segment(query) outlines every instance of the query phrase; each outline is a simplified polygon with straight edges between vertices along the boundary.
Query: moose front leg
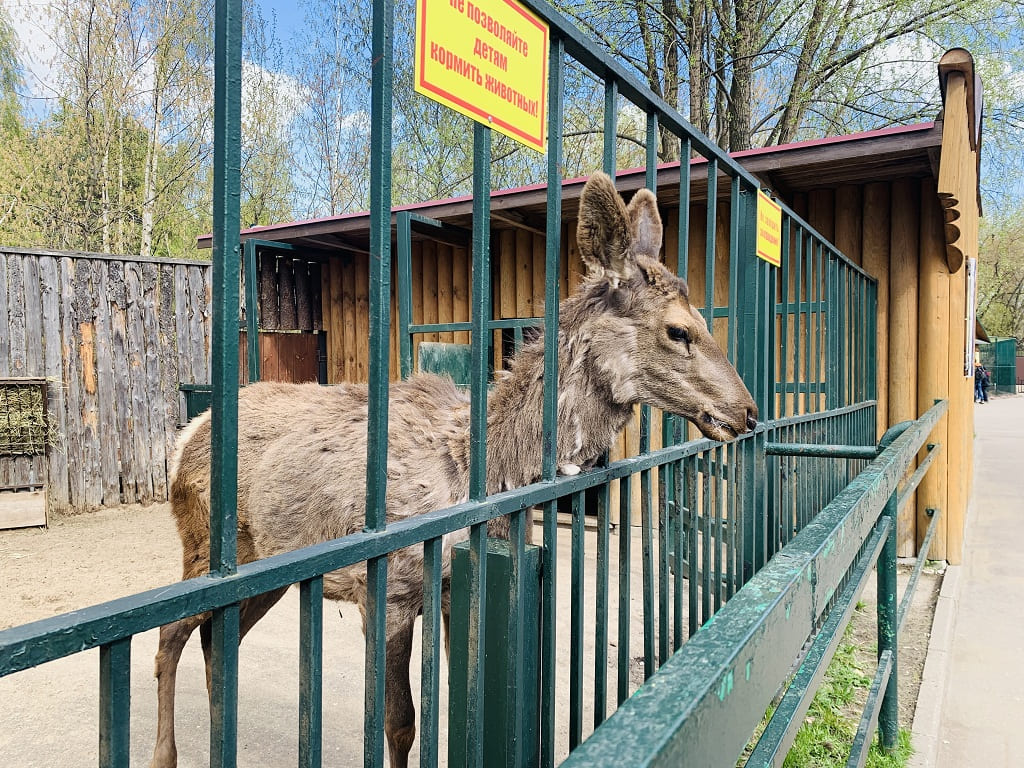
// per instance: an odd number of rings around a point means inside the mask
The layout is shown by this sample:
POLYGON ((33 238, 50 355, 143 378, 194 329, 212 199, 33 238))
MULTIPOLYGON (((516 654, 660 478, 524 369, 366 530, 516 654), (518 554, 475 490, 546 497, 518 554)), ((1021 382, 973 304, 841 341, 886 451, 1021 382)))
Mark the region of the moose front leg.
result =
POLYGON ((391 618, 394 613, 405 613, 399 609, 393 610, 389 608, 387 641, 386 645, 385 710, 385 734, 387 738, 392 768, 408 768, 408 756, 414 742, 416 733, 414 708, 409 676, 415 615, 391 618))

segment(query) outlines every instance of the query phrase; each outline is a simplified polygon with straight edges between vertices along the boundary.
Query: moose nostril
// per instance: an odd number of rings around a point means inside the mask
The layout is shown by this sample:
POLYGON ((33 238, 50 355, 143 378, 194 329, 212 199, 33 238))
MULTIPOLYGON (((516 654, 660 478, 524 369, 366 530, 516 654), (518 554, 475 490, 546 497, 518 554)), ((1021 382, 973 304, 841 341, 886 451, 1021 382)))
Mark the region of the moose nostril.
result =
POLYGON ((751 431, 755 430, 758 422, 756 417, 755 412, 748 410, 747 412, 746 423, 747 429, 751 431))

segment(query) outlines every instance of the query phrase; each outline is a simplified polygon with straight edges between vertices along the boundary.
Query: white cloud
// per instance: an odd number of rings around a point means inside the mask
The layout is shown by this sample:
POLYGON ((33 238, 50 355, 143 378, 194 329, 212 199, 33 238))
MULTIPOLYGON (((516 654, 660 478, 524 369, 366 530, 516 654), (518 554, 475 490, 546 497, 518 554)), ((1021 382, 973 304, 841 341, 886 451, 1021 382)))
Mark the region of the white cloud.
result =
POLYGON ((58 51, 54 39, 55 21, 50 0, 0 0, 13 26, 18 39, 19 57, 24 68, 26 95, 31 99, 44 99, 53 98, 56 92, 55 64, 58 51))

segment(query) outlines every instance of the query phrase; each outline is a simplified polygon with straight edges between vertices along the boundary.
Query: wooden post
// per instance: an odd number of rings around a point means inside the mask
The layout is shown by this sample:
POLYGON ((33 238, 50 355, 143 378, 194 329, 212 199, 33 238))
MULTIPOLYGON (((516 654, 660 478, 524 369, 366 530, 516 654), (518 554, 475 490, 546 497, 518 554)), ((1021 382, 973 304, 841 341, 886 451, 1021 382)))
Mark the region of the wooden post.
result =
POLYGON ((877 409, 877 433, 876 438, 880 438, 890 423, 888 415, 889 285, 890 211, 890 184, 886 182, 876 182, 864 186, 864 204, 862 246, 862 267, 878 281, 877 292, 877 368, 876 373, 877 409))
POLYGON ((835 191, 831 189, 816 189, 808 192, 808 213, 807 217, 808 223, 829 241, 835 243, 835 191))
POLYGON ((862 252, 863 212, 862 193, 862 187, 854 185, 845 185, 837 189, 835 195, 835 246, 855 263, 859 265, 863 265, 862 252))
POLYGON ((968 413, 973 411, 973 379, 966 379, 964 368, 964 352, 966 341, 966 268, 962 268, 950 280, 948 320, 948 343, 950 352, 948 363, 948 388, 950 395, 949 409, 946 418, 947 423, 948 471, 947 504, 943 548, 939 549, 934 541, 930 555, 931 559, 945 559, 951 564, 960 564, 965 511, 967 502, 969 482, 968 474, 971 470, 967 462, 969 452, 966 444, 974 439, 973 432, 968 431, 968 413))
MULTIPOLYGON (((919 348, 918 373, 918 411, 922 412, 930 408, 936 399, 946 399, 950 396, 949 359, 957 353, 949 347, 950 276, 946 259, 943 220, 934 179, 928 178, 921 181, 921 199, 918 330, 919 348)), ((927 442, 941 444, 941 448, 918 488, 917 495, 916 541, 900 539, 899 556, 915 556, 930 522, 929 509, 947 514, 947 467, 950 445, 947 435, 948 419, 943 415, 927 442)), ((930 559, 943 556, 946 548, 945 520, 939 520, 929 554, 930 559)), ((929 451, 922 449, 918 459, 923 460, 929 451)))
MULTIPOLYGON (((918 181, 910 179, 900 179, 893 182, 891 196, 890 278, 888 371, 889 419, 892 424, 917 418, 918 306, 918 266, 920 191, 918 181)), ((900 514, 898 524, 898 552, 905 552, 913 548, 915 533, 916 503, 912 497, 900 514)))

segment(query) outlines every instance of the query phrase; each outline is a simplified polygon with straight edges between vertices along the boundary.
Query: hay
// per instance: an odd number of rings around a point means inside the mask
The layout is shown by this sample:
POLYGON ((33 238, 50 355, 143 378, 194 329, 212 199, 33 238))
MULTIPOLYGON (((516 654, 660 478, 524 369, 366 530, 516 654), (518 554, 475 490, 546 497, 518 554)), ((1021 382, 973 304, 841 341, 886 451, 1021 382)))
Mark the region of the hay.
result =
POLYGON ((37 384, 19 384, 7 382, 0 385, 0 455, 37 455, 44 454, 47 446, 56 444, 56 431, 48 424, 42 387, 37 384))

